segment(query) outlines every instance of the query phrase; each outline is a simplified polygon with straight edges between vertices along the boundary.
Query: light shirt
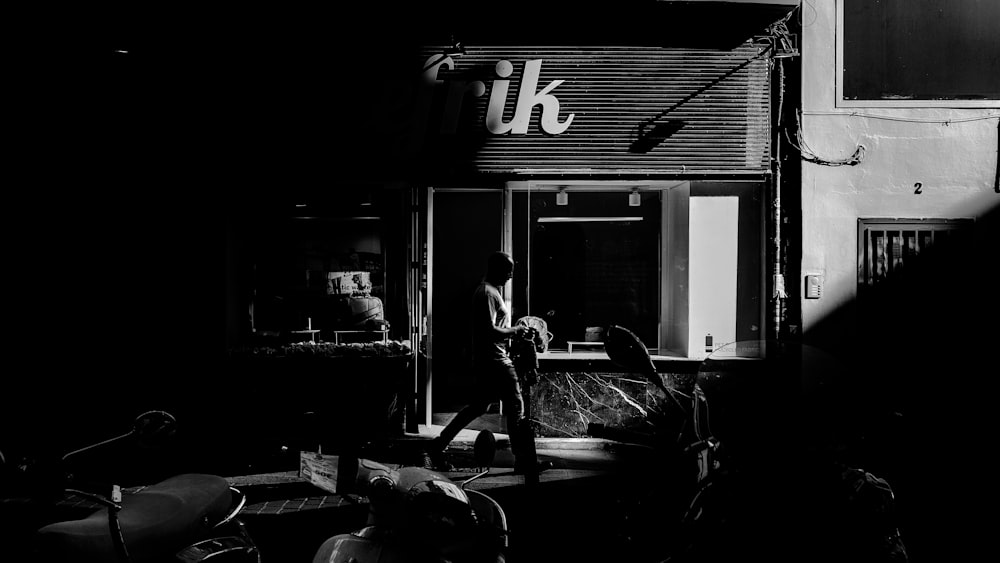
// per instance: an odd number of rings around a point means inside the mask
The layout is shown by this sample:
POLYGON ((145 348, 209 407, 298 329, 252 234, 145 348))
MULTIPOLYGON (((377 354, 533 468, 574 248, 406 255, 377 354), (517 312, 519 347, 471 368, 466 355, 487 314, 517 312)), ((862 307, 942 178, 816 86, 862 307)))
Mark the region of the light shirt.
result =
POLYGON ((493 331, 492 327, 509 328, 511 323, 509 310, 498 288, 483 280, 473 293, 472 308, 472 349, 474 366, 484 366, 500 364, 507 366, 513 365, 506 348, 507 337, 501 338, 493 331))

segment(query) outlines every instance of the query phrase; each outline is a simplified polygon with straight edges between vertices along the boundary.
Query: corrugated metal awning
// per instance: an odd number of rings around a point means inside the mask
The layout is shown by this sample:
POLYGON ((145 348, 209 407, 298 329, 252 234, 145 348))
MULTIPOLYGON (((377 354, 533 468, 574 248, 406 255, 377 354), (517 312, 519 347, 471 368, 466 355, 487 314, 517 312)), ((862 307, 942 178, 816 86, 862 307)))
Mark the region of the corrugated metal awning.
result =
MULTIPOLYGON (((578 169, 593 174, 640 172, 683 173, 768 173, 770 156, 769 129, 770 106, 768 61, 758 57, 761 48, 749 42, 731 50, 705 50, 647 47, 474 46, 466 48, 464 54, 452 56, 450 63, 437 69, 436 78, 442 82, 434 89, 435 102, 426 122, 426 137, 417 139, 423 166, 444 166, 479 173, 564 174, 578 169), (517 105, 519 82, 528 60, 541 60, 536 92, 562 80, 549 93, 559 101, 556 121, 562 123, 573 116, 570 126, 554 135, 538 126, 543 108, 535 105, 526 133, 490 134, 484 123, 499 60, 513 65, 502 120, 509 123, 517 105), (441 125, 447 91, 478 81, 485 85, 480 96, 465 93, 460 119, 453 133, 441 125)), ((421 55, 427 61, 450 49, 445 46, 427 47, 421 55)))

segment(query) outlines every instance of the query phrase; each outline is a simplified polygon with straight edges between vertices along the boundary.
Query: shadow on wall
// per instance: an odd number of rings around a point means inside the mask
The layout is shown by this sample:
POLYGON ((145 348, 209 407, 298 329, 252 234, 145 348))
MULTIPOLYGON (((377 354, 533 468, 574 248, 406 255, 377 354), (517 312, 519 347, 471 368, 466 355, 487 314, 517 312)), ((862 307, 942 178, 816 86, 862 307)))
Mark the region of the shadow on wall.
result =
POLYGON ((986 523, 978 518, 987 493, 993 494, 995 469, 985 462, 995 441, 996 356, 998 301, 997 283, 990 272, 995 268, 1000 229, 1000 206, 996 206, 976 221, 969 244, 955 245, 926 253, 899 273, 822 320, 803 336, 805 342, 848 357, 857 369, 839 376, 848 416, 860 417, 866 433, 861 445, 867 469, 886 478, 894 488, 903 536, 913 562, 967 559, 960 555, 976 553, 987 534, 986 523))

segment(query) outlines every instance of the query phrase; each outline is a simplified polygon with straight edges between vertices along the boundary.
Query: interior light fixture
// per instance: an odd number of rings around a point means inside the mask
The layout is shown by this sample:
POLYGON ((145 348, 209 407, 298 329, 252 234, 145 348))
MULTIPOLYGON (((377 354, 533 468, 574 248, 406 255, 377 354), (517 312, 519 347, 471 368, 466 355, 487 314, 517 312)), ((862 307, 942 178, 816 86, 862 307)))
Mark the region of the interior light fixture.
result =
POLYGON ((448 56, 458 56, 466 54, 466 48, 461 42, 456 39, 454 35, 451 35, 451 47, 444 53, 448 56))
POLYGON ((570 217, 560 216, 548 216, 537 218, 537 223, 588 223, 611 222, 630 222, 643 221, 643 217, 639 216, 574 216, 570 217))
POLYGON ((568 194, 564 187, 557 192, 556 197, 556 205, 563 206, 568 205, 568 194))
POLYGON ((641 206, 641 197, 638 188, 633 188, 630 193, 628 201, 630 206, 641 206))

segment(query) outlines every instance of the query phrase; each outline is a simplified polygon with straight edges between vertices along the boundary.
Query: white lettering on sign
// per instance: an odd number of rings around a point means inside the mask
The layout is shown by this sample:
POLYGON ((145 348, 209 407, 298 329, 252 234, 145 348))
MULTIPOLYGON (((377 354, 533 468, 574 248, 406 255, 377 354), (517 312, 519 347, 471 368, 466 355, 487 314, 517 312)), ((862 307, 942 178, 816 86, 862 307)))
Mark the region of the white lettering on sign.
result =
MULTIPOLYGON (((540 106, 540 127, 545 133, 556 135, 565 132, 571 124, 575 114, 569 114, 564 121, 559 121, 560 102, 551 92, 565 81, 556 79, 540 90, 537 89, 542 59, 525 61, 513 117, 508 123, 502 120, 510 85, 509 77, 513 74, 513 64, 503 59, 497 63, 495 70, 499 79, 494 79, 485 119, 486 128, 491 133, 500 135, 508 133, 522 135, 527 133, 530 120, 535 106, 540 106)), ((486 85, 481 81, 465 82, 451 79, 447 85, 447 93, 441 127, 442 133, 456 133, 463 101, 468 93, 480 98, 486 91, 486 85)), ((437 78, 441 68, 453 69, 456 62, 449 56, 435 55, 427 60, 423 76, 424 84, 431 87, 444 83, 437 78)))

